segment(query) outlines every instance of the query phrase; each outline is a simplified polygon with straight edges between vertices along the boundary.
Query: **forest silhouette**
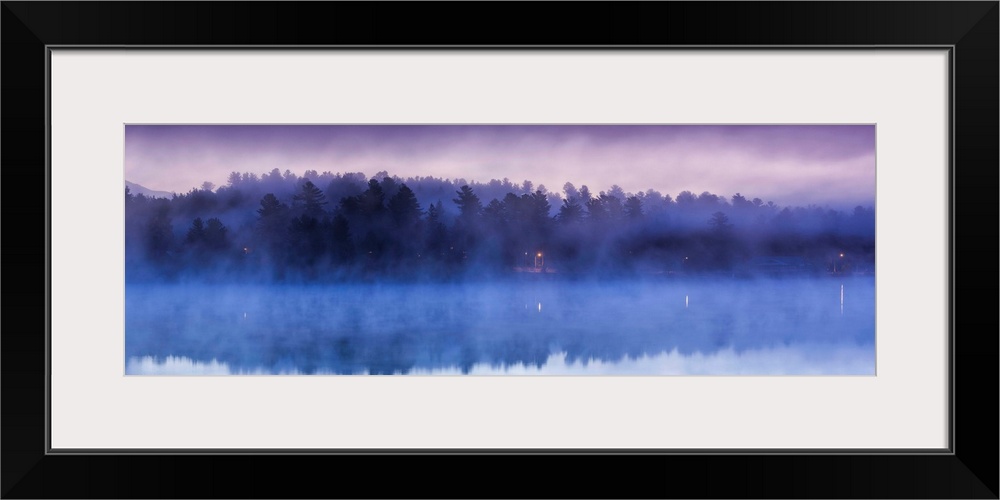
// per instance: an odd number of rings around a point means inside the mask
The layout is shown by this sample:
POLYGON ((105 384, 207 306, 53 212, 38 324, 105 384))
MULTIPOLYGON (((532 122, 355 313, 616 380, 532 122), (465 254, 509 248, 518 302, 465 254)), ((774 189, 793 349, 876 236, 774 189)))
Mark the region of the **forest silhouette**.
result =
POLYGON ((512 275, 621 277, 691 275, 753 276, 783 274, 874 273, 875 215, 872 207, 858 206, 847 212, 820 206, 781 206, 737 193, 730 196, 683 191, 675 197, 652 190, 627 194, 618 186, 595 193, 567 182, 559 195, 526 180, 518 185, 506 179, 482 182, 428 177, 400 178, 381 171, 369 179, 362 173, 305 172, 302 177, 275 169, 263 175, 233 172, 225 185, 217 189, 210 183, 171 198, 155 198, 125 190, 126 281, 135 282, 182 280, 249 281, 341 281, 363 279, 428 280, 484 279, 512 275))

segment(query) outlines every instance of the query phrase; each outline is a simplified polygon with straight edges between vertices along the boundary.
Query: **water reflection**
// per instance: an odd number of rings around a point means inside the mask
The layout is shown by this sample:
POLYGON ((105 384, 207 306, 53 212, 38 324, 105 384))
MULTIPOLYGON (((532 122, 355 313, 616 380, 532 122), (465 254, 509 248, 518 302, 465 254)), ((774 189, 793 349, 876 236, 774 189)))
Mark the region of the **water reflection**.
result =
MULTIPOLYGON (((466 369, 458 366, 446 366, 433 368, 419 367, 393 373, 419 376, 436 375, 478 375, 485 376, 508 375, 760 375, 828 375, 833 374, 874 375, 874 350, 864 346, 827 346, 786 347, 738 352, 730 348, 707 354, 695 353, 687 355, 674 351, 609 361, 597 359, 570 360, 565 352, 553 353, 540 365, 517 363, 506 365, 478 363, 466 369)), ((126 374, 161 375, 307 375, 295 369, 273 372, 263 367, 234 369, 216 360, 204 363, 184 358, 169 357, 160 361, 151 357, 129 358, 126 374)), ((337 373, 326 370, 319 370, 308 374, 317 375, 333 375, 337 373)), ((370 371, 362 370, 351 374, 368 375, 370 371)))
POLYGON ((866 374, 874 371, 874 281, 869 277, 852 281, 852 310, 843 309, 844 282, 818 279, 804 280, 630 283, 528 282, 467 285, 445 284, 227 287, 223 286, 129 285, 126 291, 126 372, 172 374, 339 374, 454 373, 477 374, 658 374, 797 373, 866 374), (829 306, 830 294, 840 286, 839 313, 829 306), (698 308, 689 308, 689 295, 698 295, 698 308))

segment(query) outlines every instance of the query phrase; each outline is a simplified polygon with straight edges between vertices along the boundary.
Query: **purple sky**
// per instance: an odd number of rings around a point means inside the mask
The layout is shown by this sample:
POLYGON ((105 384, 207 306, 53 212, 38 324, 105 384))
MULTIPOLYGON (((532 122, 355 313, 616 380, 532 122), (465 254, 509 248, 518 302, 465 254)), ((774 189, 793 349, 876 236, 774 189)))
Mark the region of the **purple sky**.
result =
POLYGON ((783 205, 828 204, 832 206, 873 205, 875 193, 875 125, 737 125, 717 126, 695 125, 361 125, 127 125, 125 136, 125 179, 155 190, 186 192, 208 180, 221 187, 231 171, 264 173, 276 168, 302 175, 304 171, 362 172, 369 177, 382 170, 401 177, 430 176, 481 181, 508 178, 517 184, 527 179, 559 193, 567 180, 578 188, 586 184, 594 194, 618 183, 627 193, 651 188, 675 197, 683 189, 697 194, 706 191, 728 197, 737 192, 783 205))

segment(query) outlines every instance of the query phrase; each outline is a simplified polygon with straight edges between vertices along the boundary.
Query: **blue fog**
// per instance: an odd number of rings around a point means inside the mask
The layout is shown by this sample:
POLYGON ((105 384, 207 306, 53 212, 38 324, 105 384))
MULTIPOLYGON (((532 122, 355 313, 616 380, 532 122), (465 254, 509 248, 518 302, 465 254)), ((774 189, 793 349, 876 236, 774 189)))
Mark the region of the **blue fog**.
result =
POLYGON ((875 373, 875 284, 872 276, 765 279, 708 279, 688 278, 618 281, 575 281, 538 275, 517 279, 471 283, 435 283, 278 285, 126 284, 125 369, 127 374, 215 374, 614 375, 840 374, 870 375, 875 373))

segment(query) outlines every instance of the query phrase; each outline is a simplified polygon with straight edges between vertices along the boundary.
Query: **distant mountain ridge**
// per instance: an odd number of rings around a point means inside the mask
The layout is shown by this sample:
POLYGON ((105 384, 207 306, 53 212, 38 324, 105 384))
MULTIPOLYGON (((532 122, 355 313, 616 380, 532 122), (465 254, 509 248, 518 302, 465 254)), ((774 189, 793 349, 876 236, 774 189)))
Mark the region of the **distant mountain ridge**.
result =
POLYGON ((140 193, 147 197, 160 198, 172 198, 175 193, 164 191, 158 191, 150 189, 135 183, 130 182, 126 180, 125 184, 133 195, 140 194, 140 193))

